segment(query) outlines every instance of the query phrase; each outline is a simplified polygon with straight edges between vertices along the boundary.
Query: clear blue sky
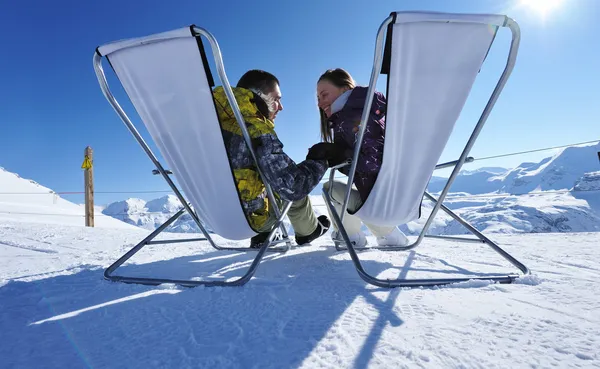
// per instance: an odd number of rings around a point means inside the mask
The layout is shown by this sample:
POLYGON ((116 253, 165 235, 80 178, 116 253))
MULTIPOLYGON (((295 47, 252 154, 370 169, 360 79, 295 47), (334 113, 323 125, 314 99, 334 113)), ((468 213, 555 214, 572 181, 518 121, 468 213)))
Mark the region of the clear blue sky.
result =
MULTIPOLYGON (((123 1, 105 0, 101 2, 55 0, 51 1, 0 1, 0 43, 2 50, 0 61, 0 166, 58 191, 81 191, 83 187, 82 159, 86 145, 94 147, 95 191, 143 191, 169 189, 161 178, 151 175, 152 164, 101 94, 92 66, 92 57, 96 46, 119 39, 141 36, 194 24, 204 27, 214 34, 220 44, 230 82, 234 83, 247 69, 258 68, 268 70, 280 78, 285 110, 278 115, 276 129, 289 155, 297 161, 304 160, 307 149, 319 139, 315 91, 316 80, 326 68, 342 67, 348 70, 360 84, 368 84, 377 28, 389 12, 397 10, 429 10, 459 12, 505 13, 518 21, 522 31, 522 41, 516 68, 471 154, 479 157, 600 138, 600 49, 598 45, 600 0, 565 0, 563 5, 544 19, 527 9, 518 7, 519 0, 425 1, 235 1, 123 1)), ((500 34, 441 160, 451 160, 458 156, 502 69, 510 39, 510 31, 503 29, 500 34)), ((481 162, 466 169, 482 165, 514 166, 523 161, 538 160, 548 153, 481 162)), ((162 194, 96 194, 96 205, 130 197, 155 198, 162 194)), ((75 202, 83 202, 82 196, 64 196, 75 202)), ((114 77, 108 81, 116 88, 114 77)), ((139 122, 133 110, 128 112, 139 122)))

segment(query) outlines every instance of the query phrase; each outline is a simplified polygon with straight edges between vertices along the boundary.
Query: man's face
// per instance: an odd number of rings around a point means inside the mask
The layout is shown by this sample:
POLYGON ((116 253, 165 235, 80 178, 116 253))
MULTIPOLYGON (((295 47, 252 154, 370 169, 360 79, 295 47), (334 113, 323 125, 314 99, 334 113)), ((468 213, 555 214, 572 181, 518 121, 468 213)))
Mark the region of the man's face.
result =
POLYGON ((284 110, 282 105, 281 100, 282 95, 278 84, 276 84, 273 90, 267 95, 268 99, 267 103, 269 110, 269 119, 274 121, 279 111, 284 110))

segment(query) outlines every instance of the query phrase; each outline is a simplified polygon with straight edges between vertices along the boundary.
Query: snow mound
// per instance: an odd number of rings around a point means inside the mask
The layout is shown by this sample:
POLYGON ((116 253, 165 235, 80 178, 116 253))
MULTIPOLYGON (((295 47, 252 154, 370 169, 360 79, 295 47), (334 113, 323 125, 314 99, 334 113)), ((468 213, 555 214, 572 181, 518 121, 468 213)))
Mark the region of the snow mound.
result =
MULTIPOLYGON (((63 224, 85 226, 84 208, 80 205, 73 203, 62 198, 54 191, 32 180, 23 178, 0 167, 0 220, 14 220, 38 223, 63 224)), ((105 228, 130 228, 130 226, 117 220, 99 213, 95 213, 95 226, 105 228)))

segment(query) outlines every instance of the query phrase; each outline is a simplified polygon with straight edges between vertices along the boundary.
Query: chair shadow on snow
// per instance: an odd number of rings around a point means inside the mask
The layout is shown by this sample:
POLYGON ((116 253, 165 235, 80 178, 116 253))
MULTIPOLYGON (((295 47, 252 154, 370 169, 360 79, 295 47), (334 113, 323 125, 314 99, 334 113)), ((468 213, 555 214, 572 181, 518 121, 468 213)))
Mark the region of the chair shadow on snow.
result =
MULTIPOLYGON (((398 326, 404 323, 394 307, 401 289, 391 290, 367 287, 357 274, 351 260, 335 258, 338 254, 331 248, 321 248, 295 254, 267 254, 252 280, 242 287, 207 287, 185 288, 147 286, 105 281, 102 275, 104 269, 86 269, 78 273, 29 282, 11 282, 0 288, 0 320, 6 339, 0 350, 0 357, 8 358, 8 367, 37 367, 40 361, 50 367, 92 367, 96 368, 175 367, 296 368, 314 352, 328 349, 319 346, 320 340, 340 341, 331 330, 333 326, 351 336, 361 347, 354 360, 354 368, 367 368, 387 324, 398 326), (378 314, 375 322, 351 304, 360 298, 378 314), (390 291, 383 301, 375 295, 375 291, 390 291), (371 324, 370 332, 362 332, 361 328, 371 324)), ((202 276, 198 270, 216 271, 220 278, 230 278, 242 275, 255 256, 253 252, 212 251, 195 256, 187 256, 144 264, 127 264, 116 270, 117 275, 165 277, 185 279, 202 276)), ((363 260, 364 268, 375 275, 394 267, 389 262, 363 260)), ((408 252, 404 265, 398 267, 401 278, 407 276, 416 253, 408 252)), ((342 355, 348 354, 341 346, 342 355)))

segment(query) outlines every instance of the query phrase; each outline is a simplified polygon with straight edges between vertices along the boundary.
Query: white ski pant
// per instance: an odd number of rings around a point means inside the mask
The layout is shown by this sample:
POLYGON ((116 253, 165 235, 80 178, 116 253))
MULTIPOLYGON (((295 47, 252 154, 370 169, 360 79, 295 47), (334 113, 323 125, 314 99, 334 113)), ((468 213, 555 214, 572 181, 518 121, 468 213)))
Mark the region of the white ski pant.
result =
MULTIPOLYGON (((331 189, 329 187, 329 182, 324 183, 323 188, 329 192, 332 202, 337 213, 341 216, 341 210, 343 205, 345 194, 347 190, 347 184, 345 183, 334 180, 331 189)), ((363 223, 359 217, 346 212, 342 223, 349 236, 359 233, 363 223)), ((371 233, 377 237, 385 236, 392 232, 397 227, 383 226, 379 226, 374 224, 364 223, 371 233)), ((348 204, 348 211, 353 212, 363 204, 356 186, 352 185, 352 188, 348 204)), ((337 226, 333 220, 330 213, 330 218, 335 230, 337 230, 337 226)))

